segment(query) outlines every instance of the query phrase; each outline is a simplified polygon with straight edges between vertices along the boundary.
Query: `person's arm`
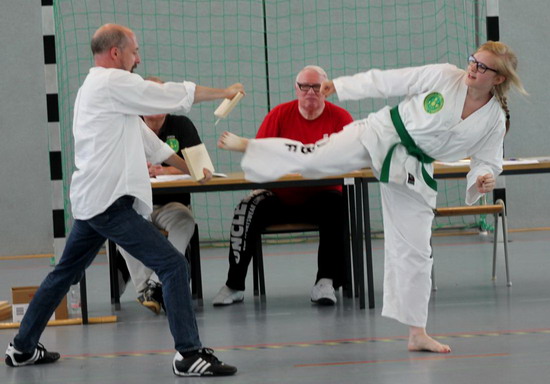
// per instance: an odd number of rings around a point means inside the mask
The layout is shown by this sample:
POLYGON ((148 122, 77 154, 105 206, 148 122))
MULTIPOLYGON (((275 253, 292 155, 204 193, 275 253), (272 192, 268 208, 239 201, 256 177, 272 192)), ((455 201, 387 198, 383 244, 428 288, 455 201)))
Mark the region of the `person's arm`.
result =
POLYGON ((162 113, 180 112, 188 113, 192 105, 204 101, 227 98, 231 99, 239 92, 244 93, 244 85, 236 83, 224 89, 204 87, 188 81, 180 82, 166 82, 162 84, 151 81, 145 80, 138 75, 124 71, 117 71, 109 74, 109 95, 113 108, 118 112, 126 114, 151 115, 162 113))
POLYGON ((197 85, 196 85, 193 104, 195 104, 200 102, 226 98, 231 99, 238 93, 240 92, 244 94, 245 93, 243 84, 236 83, 224 89, 213 88, 197 85))
POLYGON ((322 84, 323 93, 327 95, 336 92, 340 101, 347 100, 357 100, 365 98, 385 98, 399 96, 415 95, 426 91, 432 88, 441 78, 457 72, 457 68, 448 64, 433 64, 419 67, 413 67, 385 70, 374 69, 351 76, 340 77, 322 84))
POLYGON ((472 205, 485 193, 491 192, 494 188, 496 183, 496 177, 502 172, 503 152, 503 143, 505 130, 503 121, 496 123, 501 125, 500 129, 496 128, 486 137, 481 139, 484 143, 478 152, 471 154, 470 170, 467 176, 466 196, 465 201, 467 205, 472 205))
POLYGON ((151 81, 145 80, 138 75, 124 71, 109 72, 108 90, 107 94, 112 107, 116 112, 131 115, 151 115, 174 112, 187 113, 189 112, 194 102, 194 94, 196 86, 194 83, 186 81, 182 82, 166 82, 162 84, 151 81))
POLYGON ((180 157, 176 154, 175 153, 167 159, 163 162, 169 165, 169 167, 162 167, 165 168, 174 168, 180 172, 178 173, 189 174, 190 172, 185 160, 180 157))
MULTIPOLYGON (((164 160, 165 163, 180 170, 184 174, 188 174, 190 173, 187 165, 184 159, 183 159, 176 154, 171 155, 168 159, 164 160)), ((200 183, 204 183, 208 181, 212 178, 212 174, 208 169, 204 168, 203 170, 204 174, 205 177, 203 179, 199 180, 200 183)))
POLYGON ((168 175, 187 174, 178 168, 173 166, 163 166, 159 164, 154 164, 148 163, 148 165, 149 173, 150 177, 155 177, 159 175, 168 175))

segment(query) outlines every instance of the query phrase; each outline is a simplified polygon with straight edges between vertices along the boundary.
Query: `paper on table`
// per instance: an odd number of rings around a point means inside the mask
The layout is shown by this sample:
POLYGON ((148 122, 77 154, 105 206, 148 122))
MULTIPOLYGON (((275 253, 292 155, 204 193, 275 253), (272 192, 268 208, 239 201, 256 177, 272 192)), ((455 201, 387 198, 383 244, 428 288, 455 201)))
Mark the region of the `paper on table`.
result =
POLYGON ((186 180, 191 179, 191 176, 187 174, 178 174, 174 175, 159 175, 155 177, 157 178, 152 178, 150 179, 151 183, 160 182, 172 181, 181 180, 186 180))
MULTIPOLYGON (((180 174, 176 175, 159 175, 155 178, 150 178, 150 182, 153 183, 171 181, 183 180, 187 180, 191 179, 191 176, 187 174, 180 174)), ((214 174, 213 172, 213 177, 217 177, 226 178, 228 177, 227 174, 215 172, 214 174)))
MULTIPOLYGON (((503 160, 503 165, 515 165, 530 164, 534 164, 539 163, 539 160, 535 159, 523 159, 519 158, 517 159, 508 159, 503 160)), ((465 160, 460 160, 456 162, 443 162, 437 161, 436 163, 447 166, 454 166, 458 167, 460 166, 469 165, 471 160, 467 159, 463 159, 465 160)))
POLYGON ((470 160, 458 160, 460 161, 452 162, 445 162, 437 161, 434 163, 447 166, 457 166, 455 167, 461 166, 468 165, 470 164, 470 160))
POLYGON ((539 160, 537 159, 524 159, 518 158, 520 159, 511 159, 505 160, 503 161, 503 165, 515 165, 530 164, 534 164, 539 163, 539 160))

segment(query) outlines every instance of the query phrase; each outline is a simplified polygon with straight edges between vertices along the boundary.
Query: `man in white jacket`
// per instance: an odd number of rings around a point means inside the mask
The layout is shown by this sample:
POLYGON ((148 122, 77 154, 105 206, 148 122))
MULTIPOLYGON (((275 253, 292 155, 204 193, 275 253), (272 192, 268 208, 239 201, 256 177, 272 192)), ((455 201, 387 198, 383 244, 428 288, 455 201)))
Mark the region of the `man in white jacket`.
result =
POLYGON ((139 49, 135 34, 129 28, 107 23, 96 31, 91 42, 95 65, 90 71, 76 97, 73 124, 76 169, 72 178, 70 196, 75 221, 59 263, 43 282, 30 304, 16 336, 6 351, 6 365, 13 367, 54 362, 60 357, 59 353, 49 352, 38 342, 49 318, 72 284, 78 283, 106 239, 112 240, 156 272, 163 284, 163 292, 170 328, 177 351, 172 364, 173 372, 180 376, 229 375, 236 373, 236 368, 222 363, 214 356, 212 350, 201 346, 188 284, 188 267, 184 258, 152 224, 144 218, 152 212, 152 197, 147 162, 158 164, 164 162, 188 173, 186 162, 179 157, 147 127, 139 116, 179 111, 188 112, 193 104, 203 101, 234 97, 239 92, 243 92, 242 84, 235 84, 225 89, 203 87, 190 82, 169 82, 161 84, 145 80, 132 72, 140 62, 139 49))

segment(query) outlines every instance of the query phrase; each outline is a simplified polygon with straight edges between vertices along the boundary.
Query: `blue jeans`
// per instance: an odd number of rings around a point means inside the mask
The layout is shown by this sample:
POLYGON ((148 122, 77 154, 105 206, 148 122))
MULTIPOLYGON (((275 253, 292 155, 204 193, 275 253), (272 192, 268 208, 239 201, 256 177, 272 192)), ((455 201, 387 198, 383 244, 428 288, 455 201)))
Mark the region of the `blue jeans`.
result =
POLYGON ((73 227, 68 239, 62 256, 57 266, 44 280, 34 296, 24 317, 14 341, 15 348, 23 352, 32 352, 36 347, 47 322, 72 285, 78 283, 104 243, 108 239, 121 246, 136 258, 155 271, 163 285, 163 295, 169 324, 175 343, 175 349, 180 352, 187 352, 201 348, 189 285, 189 273, 186 259, 152 224, 141 216, 132 207, 135 197, 123 196, 117 200, 104 212, 87 220, 75 220, 73 227))

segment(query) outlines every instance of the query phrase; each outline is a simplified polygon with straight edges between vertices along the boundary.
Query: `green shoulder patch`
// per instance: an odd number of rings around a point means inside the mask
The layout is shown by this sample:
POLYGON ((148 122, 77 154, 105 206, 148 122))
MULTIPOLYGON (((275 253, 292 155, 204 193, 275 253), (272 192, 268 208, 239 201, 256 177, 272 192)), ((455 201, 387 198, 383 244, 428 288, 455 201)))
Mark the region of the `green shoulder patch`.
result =
POLYGON ((443 108, 444 104, 444 99, 442 95, 440 93, 436 92, 432 92, 425 97, 424 102, 424 108, 427 113, 433 114, 438 112, 443 108))
POLYGON ((180 148, 179 141, 173 136, 168 136, 166 142, 175 152, 178 152, 180 148))

